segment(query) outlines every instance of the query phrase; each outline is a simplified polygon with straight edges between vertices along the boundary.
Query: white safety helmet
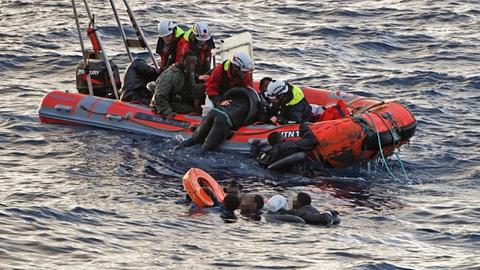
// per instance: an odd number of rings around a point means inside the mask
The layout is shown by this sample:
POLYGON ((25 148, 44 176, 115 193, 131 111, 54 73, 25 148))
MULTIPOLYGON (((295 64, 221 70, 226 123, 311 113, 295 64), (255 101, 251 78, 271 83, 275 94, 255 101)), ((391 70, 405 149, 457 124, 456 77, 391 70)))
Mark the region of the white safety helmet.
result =
POLYGON ((267 203, 265 205, 266 210, 270 212, 276 212, 282 209, 287 210, 288 208, 288 202, 286 198, 284 196, 280 195, 274 195, 273 197, 269 199, 267 203))
POLYGON ((200 41, 208 41, 211 37, 211 35, 208 24, 205 22, 197 22, 194 26, 192 30, 195 35, 196 39, 200 41))
POLYGON ((272 97, 274 97, 287 92, 288 90, 288 85, 283 81, 279 80, 275 80, 271 82, 270 82, 267 88, 266 92, 267 96, 272 97))
POLYGON ((254 65, 252 60, 249 55, 244 52, 239 51, 234 53, 232 58, 231 63, 239 67, 241 71, 251 71, 254 69, 254 65))
POLYGON ((174 28, 176 25, 173 21, 169 20, 163 20, 158 24, 158 28, 159 36, 161 37, 165 37, 174 33, 174 28))

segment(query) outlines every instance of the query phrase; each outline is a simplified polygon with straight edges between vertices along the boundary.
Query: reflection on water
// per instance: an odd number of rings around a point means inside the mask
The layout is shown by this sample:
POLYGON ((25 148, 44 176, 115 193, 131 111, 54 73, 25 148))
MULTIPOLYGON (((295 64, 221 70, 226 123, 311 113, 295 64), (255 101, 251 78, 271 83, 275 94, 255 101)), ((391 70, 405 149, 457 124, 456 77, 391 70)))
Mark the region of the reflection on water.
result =
MULTIPOLYGON (((151 44, 156 41, 156 23, 168 14, 172 19, 189 24, 201 20, 208 20, 217 39, 246 30, 254 35, 255 79, 267 75, 314 87, 334 89, 385 99, 397 99, 413 111, 418 121, 418 128, 410 146, 401 148, 401 157, 410 181, 404 178, 398 161, 393 157, 390 164, 395 180, 378 164, 363 165, 347 170, 328 171, 328 175, 311 179, 290 175, 281 175, 261 169, 244 155, 229 152, 200 155, 196 147, 173 152, 176 141, 83 127, 71 127, 39 124, 36 111, 42 96, 50 90, 62 89, 75 90, 75 64, 81 59, 70 3, 18 1, 1 1, 0 62, 0 219, 0 269, 81 268, 120 269, 185 268, 193 266, 206 269, 231 267, 254 268, 286 268, 376 269, 478 269, 478 222, 480 213, 478 190, 480 175, 478 148, 480 116, 475 113, 478 104, 480 80, 475 63, 480 61, 478 45, 480 38, 475 22, 480 11, 474 2, 370 1, 326 1, 316 3, 303 1, 248 1, 226 5, 219 1, 174 3, 129 1, 151 44), (243 220, 226 224, 214 212, 191 216, 186 206, 174 204, 184 196, 180 177, 191 167, 199 167, 210 173, 223 184, 232 178, 240 181, 247 192, 255 192, 267 197, 277 194, 288 196, 295 192, 305 191, 312 195, 313 204, 321 209, 331 208, 339 211, 342 217, 341 226, 328 228, 305 225, 275 224, 243 220)), ((112 17, 104 3, 91 2, 97 22, 114 62, 123 70, 128 62, 112 17)), ((129 20, 122 12, 122 20, 129 20)))

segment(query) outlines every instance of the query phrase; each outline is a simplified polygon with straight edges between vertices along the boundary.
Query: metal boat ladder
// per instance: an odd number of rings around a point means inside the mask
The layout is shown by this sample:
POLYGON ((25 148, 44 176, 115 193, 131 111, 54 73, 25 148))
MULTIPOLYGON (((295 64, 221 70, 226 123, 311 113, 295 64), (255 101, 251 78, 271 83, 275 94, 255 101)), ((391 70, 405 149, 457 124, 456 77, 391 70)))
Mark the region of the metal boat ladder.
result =
MULTIPOLYGON (((116 99, 119 99, 118 89, 117 88, 108 56, 108 54, 103 44, 96 25, 95 18, 86 0, 83 1, 89 20, 89 27, 87 32, 92 42, 92 50, 86 49, 83 39, 75 0, 71 0, 79 38, 82 53, 89 92, 90 95, 93 96, 93 90, 90 73, 88 68, 89 60, 92 59, 103 60, 106 66, 107 70, 114 93, 116 99)), ((123 40, 129 60, 133 60, 132 54, 129 48, 138 47, 143 48, 147 50, 151 58, 156 69, 160 69, 153 53, 148 45, 146 38, 135 17, 127 1, 128 0, 123 0, 132 26, 136 34, 136 38, 127 38, 121 21, 118 15, 118 12, 113 0, 109 0, 112 10, 123 40)))

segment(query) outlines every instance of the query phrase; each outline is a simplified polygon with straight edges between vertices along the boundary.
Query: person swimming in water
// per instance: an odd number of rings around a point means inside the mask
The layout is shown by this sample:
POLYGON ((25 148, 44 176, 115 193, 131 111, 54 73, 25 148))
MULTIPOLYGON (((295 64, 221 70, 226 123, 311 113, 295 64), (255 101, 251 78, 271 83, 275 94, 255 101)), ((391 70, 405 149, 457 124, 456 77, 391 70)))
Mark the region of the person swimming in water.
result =
POLYGON ((311 205, 311 196, 304 192, 299 192, 293 204, 293 209, 285 211, 285 213, 300 217, 308 224, 321 225, 327 226, 336 225, 340 223, 341 219, 337 211, 333 210, 328 210, 321 214, 318 209, 311 205))
POLYGON ((263 208, 264 204, 264 199, 261 195, 255 194, 244 194, 246 195, 242 195, 241 199, 240 210, 240 215, 248 219, 250 219, 256 221, 260 221, 262 212, 261 209, 263 208))
POLYGON ((300 216, 292 215, 287 212, 288 206, 288 201, 284 196, 280 195, 275 195, 269 199, 265 206, 266 212, 264 215, 266 222, 278 222, 301 223, 306 223, 300 216))

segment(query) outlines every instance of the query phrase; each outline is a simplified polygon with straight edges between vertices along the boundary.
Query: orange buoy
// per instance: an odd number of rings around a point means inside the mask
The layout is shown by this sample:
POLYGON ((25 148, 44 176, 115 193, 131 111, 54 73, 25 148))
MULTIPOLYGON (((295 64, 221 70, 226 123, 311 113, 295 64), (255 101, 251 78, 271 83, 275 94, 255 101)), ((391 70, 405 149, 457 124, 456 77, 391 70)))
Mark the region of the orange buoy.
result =
POLYGON ((89 38, 91 42, 93 49, 94 52, 100 52, 101 50, 100 44, 96 34, 95 31, 97 30, 95 29, 91 26, 90 25, 87 29, 87 35, 89 38))
POLYGON ((182 178, 183 185, 193 202, 197 204, 201 208, 214 206, 214 202, 206 192, 200 183, 200 182, 212 190, 219 202, 223 202, 225 195, 223 188, 216 182, 214 178, 204 171, 198 168, 191 168, 182 178))

